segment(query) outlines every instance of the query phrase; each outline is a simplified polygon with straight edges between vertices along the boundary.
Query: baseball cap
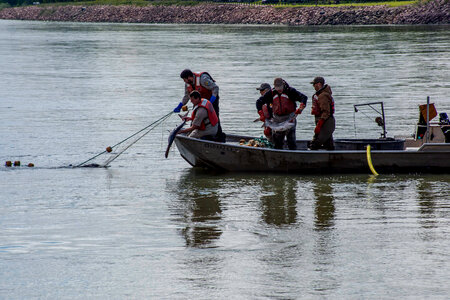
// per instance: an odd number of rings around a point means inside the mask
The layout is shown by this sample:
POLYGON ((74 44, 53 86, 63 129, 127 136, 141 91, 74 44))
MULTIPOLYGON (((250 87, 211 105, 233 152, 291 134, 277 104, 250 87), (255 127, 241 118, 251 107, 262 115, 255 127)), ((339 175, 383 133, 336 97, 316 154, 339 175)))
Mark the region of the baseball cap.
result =
POLYGON ((261 87, 255 88, 260 91, 267 89, 271 89, 271 88, 270 84, 266 83, 263 83, 259 86, 261 87))
POLYGON ((309 83, 313 84, 320 83, 324 84, 325 82, 324 78, 322 77, 316 77, 313 79, 314 80, 309 83))

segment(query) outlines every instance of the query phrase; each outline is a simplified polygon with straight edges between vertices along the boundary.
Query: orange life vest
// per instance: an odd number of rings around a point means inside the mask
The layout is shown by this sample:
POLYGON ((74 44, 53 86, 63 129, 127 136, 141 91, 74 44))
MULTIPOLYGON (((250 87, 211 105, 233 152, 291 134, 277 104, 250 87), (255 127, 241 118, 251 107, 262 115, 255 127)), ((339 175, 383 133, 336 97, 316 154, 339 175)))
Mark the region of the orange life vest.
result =
POLYGON ((219 120, 212 104, 209 100, 205 99, 202 99, 201 101, 194 109, 191 116, 191 119, 194 120, 196 114, 197 108, 202 107, 206 109, 208 113, 208 118, 202 121, 200 126, 200 130, 204 130, 206 129, 206 125, 210 124, 214 127, 218 122, 219 120))
POLYGON ((212 95, 212 90, 205 88, 200 84, 200 78, 203 74, 207 74, 211 79, 211 80, 215 82, 214 80, 209 73, 205 72, 201 72, 203 73, 193 73, 194 75, 194 83, 193 85, 189 84, 188 83, 187 88, 189 95, 192 91, 197 90, 200 94, 202 99, 203 98, 210 99, 212 95))
POLYGON ((275 91, 272 92, 273 98, 273 104, 272 108, 275 115, 287 115, 295 111, 296 109, 295 102, 289 99, 287 95, 283 93, 280 95, 275 91))
POLYGON ((318 101, 318 97, 315 93, 312 98, 312 104, 311 111, 311 115, 319 116, 320 114, 320 109, 318 101))

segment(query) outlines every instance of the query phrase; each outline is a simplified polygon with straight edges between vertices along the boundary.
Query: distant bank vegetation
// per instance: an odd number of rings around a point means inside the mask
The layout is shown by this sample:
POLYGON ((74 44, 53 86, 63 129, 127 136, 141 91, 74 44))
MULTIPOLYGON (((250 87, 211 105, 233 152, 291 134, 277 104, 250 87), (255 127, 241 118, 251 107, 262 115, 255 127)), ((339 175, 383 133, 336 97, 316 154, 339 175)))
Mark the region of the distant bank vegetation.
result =
POLYGON ((157 5, 180 5, 187 6, 205 3, 237 3, 263 5, 304 6, 326 5, 329 6, 342 6, 351 5, 355 6, 366 5, 384 5, 393 6, 408 5, 417 2, 424 2, 424 0, 401 0, 397 1, 375 0, 295 0, 259 0, 255 1, 249 0, 86 0, 79 1, 77 0, 0 0, 0 8, 43 4, 62 5, 134 5, 138 6, 157 5))
MULTIPOLYGON (((386 5, 386 2, 368 2, 364 5, 354 2, 350 4, 335 3, 336 0, 317 0, 317 2, 281 2, 269 5, 261 5, 261 2, 232 2, 228 3, 207 1, 158 0, 154 1, 136 0, 97 0, 86 2, 60 2, 52 3, 45 2, 38 5, 27 5, 27 2, 23 2, 12 7, 3 7, 0 11, 0 19, 72 22, 148 23, 171 24, 257 24, 301 26, 308 25, 371 25, 394 24, 412 25, 421 24, 450 24, 450 0, 420 0, 411 5, 386 5)), ((411 4, 411 2, 387 2, 393 3, 411 4)), ((29 0, 5 0, 8 1, 31 1, 29 0)), ((31 0, 35 2, 40 0, 31 0)))

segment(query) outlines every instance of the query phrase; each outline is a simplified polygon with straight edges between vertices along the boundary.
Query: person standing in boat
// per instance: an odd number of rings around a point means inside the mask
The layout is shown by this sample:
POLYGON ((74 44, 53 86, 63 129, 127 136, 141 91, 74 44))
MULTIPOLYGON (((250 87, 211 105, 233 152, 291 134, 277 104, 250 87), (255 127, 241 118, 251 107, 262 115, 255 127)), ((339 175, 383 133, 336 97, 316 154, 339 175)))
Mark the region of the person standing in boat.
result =
MULTIPOLYGON (((190 93, 195 90, 199 92, 202 98, 208 99, 212 104, 216 113, 216 114, 219 119, 219 87, 215 81, 212 77, 208 72, 194 73, 189 69, 186 69, 181 72, 180 76, 185 83, 185 94, 178 106, 172 111, 177 113, 187 104, 190 98, 190 93)), ((217 140, 224 140, 220 123, 220 119, 219 122, 217 136, 217 140)))
POLYGON ((181 133, 187 133, 189 137, 198 138, 209 136, 215 136, 217 133, 219 125, 219 120, 211 102, 209 100, 201 98, 201 94, 197 91, 193 90, 190 94, 190 99, 194 106, 194 108, 191 117, 183 117, 183 120, 192 121, 191 126, 178 132, 181 133))
POLYGON ((313 150, 323 149, 330 150, 334 150, 334 146, 333 133, 335 129, 334 106, 334 100, 332 96, 331 88, 325 81, 323 77, 315 77, 311 83, 313 86, 316 92, 312 97, 312 105, 311 114, 315 116, 315 122, 316 126, 314 130, 314 135, 313 139, 310 143, 310 149, 313 150))
POLYGON ((308 97, 295 89, 296 88, 291 87, 281 78, 275 78, 274 83, 274 88, 260 97, 256 102, 256 107, 261 121, 265 122, 266 118, 264 114, 263 107, 265 105, 272 108, 272 124, 279 124, 287 122, 293 122, 293 126, 286 130, 281 131, 272 129, 272 138, 275 149, 282 149, 284 144, 284 139, 286 138, 289 150, 296 150, 296 115, 301 114, 306 105, 308 97), (296 107, 296 101, 300 102, 299 108, 296 107))
MULTIPOLYGON (((263 83, 258 87, 255 89, 260 91, 260 96, 262 96, 267 92, 271 91, 272 89, 269 83, 263 83)), ((266 104, 265 103, 262 107, 263 114, 265 119, 269 119, 272 118, 272 108, 266 104)), ((264 134, 269 141, 272 142, 272 132, 271 128, 264 125, 264 134)))

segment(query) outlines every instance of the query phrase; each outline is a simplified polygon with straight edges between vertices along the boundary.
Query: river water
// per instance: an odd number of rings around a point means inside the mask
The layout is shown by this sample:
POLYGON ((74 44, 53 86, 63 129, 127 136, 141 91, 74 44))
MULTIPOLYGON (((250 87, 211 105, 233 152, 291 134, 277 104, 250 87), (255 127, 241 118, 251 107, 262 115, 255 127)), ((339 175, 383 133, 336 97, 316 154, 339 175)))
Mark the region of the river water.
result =
MULTIPOLYGON (((369 108, 354 114, 353 104, 384 101, 388 136, 413 134, 419 106, 429 96, 439 112, 450 112, 450 26, 364 26, 328 27, 94 24, 0 21, 0 299, 47 299, 320 299, 327 298, 350 299, 446 299, 450 293, 450 175, 350 175, 216 174, 193 169, 180 157, 175 147, 164 157, 168 134, 180 121, 174 114, 113 161, 109 168, 60 168, 80 163, 138 131, 168 113, 179 102, 184 91, 179 74, 184 68, 210 72, 220 86, 222 126, 225 132, 260 136, 263 130, 255 120, 256 87, 279 76, 310 97, 314 90, 309 83, 314 76, 324 76, 333 89, 336 103, 336 138, 379 138, 381 131, 373 120, 378 114, 369 108), (7 168, 3 163, 8 160, 20 160, 23 166, 7 168), (32 161, 34 168, 25 167, 32 161)), ((297 138, 311 139, 314 119, 305 113, 298 118, 297 138)))

